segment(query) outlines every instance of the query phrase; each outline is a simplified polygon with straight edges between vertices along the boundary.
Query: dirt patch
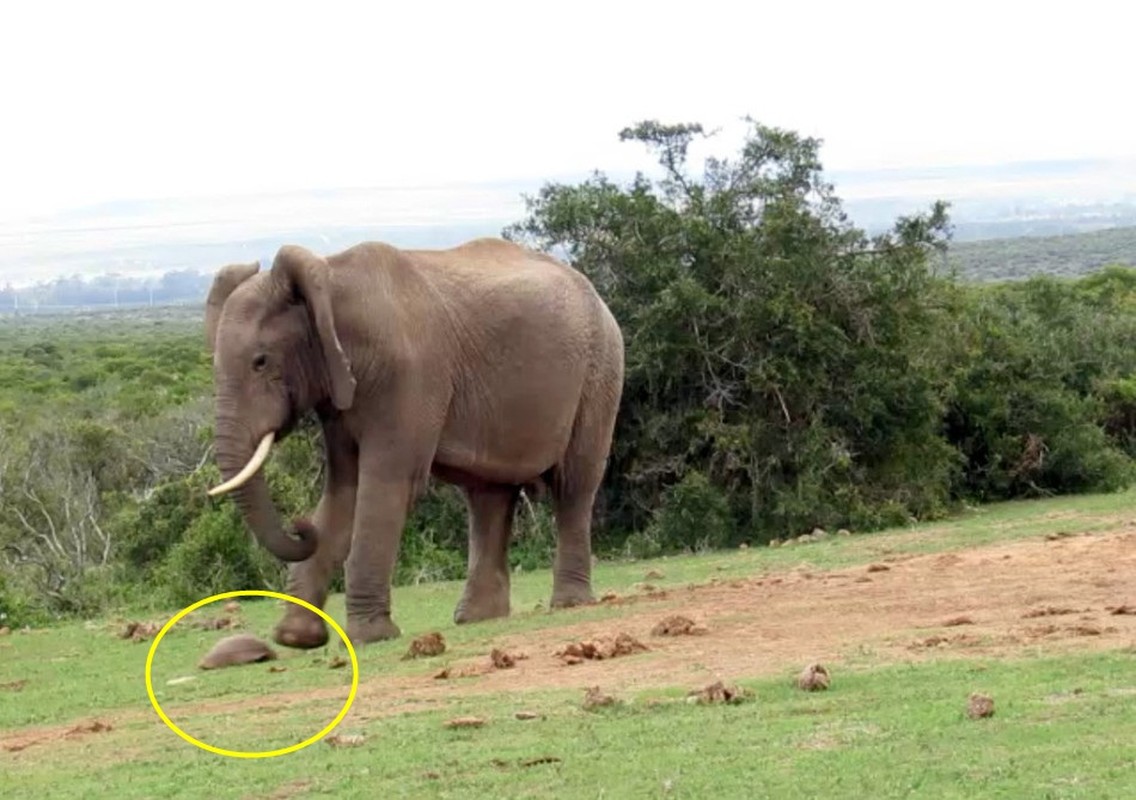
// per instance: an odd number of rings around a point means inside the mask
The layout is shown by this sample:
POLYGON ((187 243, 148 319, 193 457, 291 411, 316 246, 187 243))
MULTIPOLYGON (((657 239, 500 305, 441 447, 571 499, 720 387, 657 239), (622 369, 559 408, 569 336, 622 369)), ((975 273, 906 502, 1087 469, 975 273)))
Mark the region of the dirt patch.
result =
POLYGON ((63 739, 68 740, 92 734, 113 731, 113 726, 109 723, 102 720, 94 720, 48 731, 35 732, 3 741, 0 745, 0 749, 9 752, 19 752, 29 747, 63 739))
POLYGON ((22 690, 28 683, 27 679, 21 679, 0 684, 0 691, 8 691, 17 692, 22 690))
MULTIPOLYGON (((373 719, 417 708, 436 710, 463 696, 581 687, 581 671, 611 694, 660 687, 706 685, 727 674, 755 678, 793 675, 804 653, 832 670, 870 650, 873 665, 936 659, 1013 657, 1024 650, 1051 655, 1109 650, 1136 652, 1136 630, 1126 613, 1111 615, 1128 591, 1115 576, 1136 574, 1136 532, 1118 517, 1112 530, 1064 538, 1060 544, 1047 543, 1041 537, 911 558, 879 580, 866 580, 865 564, 825 572, 814 570, 812 581, 791 570, 738 582, 676 588, 658 602, 624 606, 617 628, 634 641, 645 641, 661 617, 678 614, 708 625, 704 636, 655 637, 648 652, 632 648, 638 657, 579 658, 580 666, 564 669, 563 643, 589 644, 602 656, 611 641, 611 620, 582 620, 569 610, 557 612, 557 626, 486 639, 481 652, 525 650, 532 657, 507 669, 494 669, 486 655, 442 672, 465 680, 434 680, 437 670, 392 677, 364 664, 352 718, 373 719), (1030 611, 1045 608, 1095 609, 1099 619, 1084 620, 1064 615, 1022 619, 1030 611), (929 644, 927 636, 946 619, 964 614, 975 623, 929 644), (1099 633, 1076 632, 1078 626, 1099 628, 1099 633)), ((236 700, 212 700, 179 705, 177 715, 235 713, 284 703, 301 707, 320 702, 343 702, 344 687, 280 693, 236 700)), ((0 733, 0 745, 6 749, 23 739, 47 736, 61 742, 64 728, 0 733)), ((124 720, 152 718, 149 708, 116 714, 106 720, 120 727, 124 720)), ((933 534, 925 530, 909 537, 920 541, 933 534)), ((879 550, 876 560, 892 554, 879 550)))

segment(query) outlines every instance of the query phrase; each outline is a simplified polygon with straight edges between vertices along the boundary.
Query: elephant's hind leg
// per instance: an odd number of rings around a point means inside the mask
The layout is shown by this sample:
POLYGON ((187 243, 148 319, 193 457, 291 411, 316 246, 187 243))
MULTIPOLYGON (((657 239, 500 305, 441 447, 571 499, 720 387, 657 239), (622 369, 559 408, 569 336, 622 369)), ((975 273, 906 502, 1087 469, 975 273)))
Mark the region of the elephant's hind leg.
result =
POLYGON ((469 563, 467 580, 463 595, 454 612, 454 621, 459 624, 509 616, 510 609, 510 582, 507 558, 519 488, 514 486, 490 485, 466 490, 469 519, 469 563))
POLYGON ((594 503, 603 479, 620 398, 619 361, 611 361, 586 386, 571 440, 563 459, 552 471, 551 489, 557 529, 557 543, 551 604, 554 609, 595 603, 591 585, 592 550, 591 545, 591 529, 594 503))

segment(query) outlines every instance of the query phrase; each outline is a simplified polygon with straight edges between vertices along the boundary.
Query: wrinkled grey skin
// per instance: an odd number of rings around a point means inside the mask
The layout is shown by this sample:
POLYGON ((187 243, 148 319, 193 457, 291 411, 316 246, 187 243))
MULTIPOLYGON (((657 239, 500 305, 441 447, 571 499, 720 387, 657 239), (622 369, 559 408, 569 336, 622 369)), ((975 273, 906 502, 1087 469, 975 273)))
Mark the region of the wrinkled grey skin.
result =
MULTIPOLYGON (((624 350, 620 328, 585 276, 549 257, 499 239, 479 239, 449 250, 409 251, 367 242, 325 259, 297 245, 281 247, 270 270, 259 272, 256 264, 227 266, 218 272, 208 298, 205 329, 214 360, 217 462, 226 481, 240 471, 267 432, 283 438, 302 414, 314 409, 322 424, 327 463, 325 490, 311 518, 283 528, 260 470, 232 493, 256 539, 289 565, 288 592, 322 608, 334 569, 345 566, 348 633, 355 645, 396 637, 400 631, 391 618, 390 586, 406 515, 432 475, 465 491, 469 515, 469 572, 454 620, 462 623, 509 615, 508 547, 516 503, 522 486, 550 493, 558 532, 552 598, 554 608, 591 602, 591 518, 595 496, 605 469, 623 384, 624 350)), ((323 646, 329 637, 322 618, 290 603, 272 638, 281 645, 304 648, 323 646)))

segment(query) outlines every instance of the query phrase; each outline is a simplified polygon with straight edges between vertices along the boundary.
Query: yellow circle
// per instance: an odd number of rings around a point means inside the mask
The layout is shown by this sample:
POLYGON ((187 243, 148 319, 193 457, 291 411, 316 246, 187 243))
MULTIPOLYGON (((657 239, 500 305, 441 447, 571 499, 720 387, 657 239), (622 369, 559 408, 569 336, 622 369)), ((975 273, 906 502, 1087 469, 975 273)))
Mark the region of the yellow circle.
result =
POLYGON ((185 608, 169 620, 158 633, 150 646, 145 666, 146 689, 151 703, 159 716, 166 725, 185 741, 212 753, 237 758, 267 758, 295 752, 321 739, 341 722, 353 703, 357 692, 359 675, 356 653, 346 633, 326 612, 299 598, 287 594, 264 590, 247 590, 221 593, 207 597, 185 608), (157 648, 162 638, 176 622, 194 610, 217 600, 246 596, 264 596, 295 603, 319 615, 329 624, 345 644, 351 658, 352 682, 348 697, 343 707, 334 719, 322 730, 308 739, 296 744, 270 751, 238 751, 215 747, 199 740, 180 729, 165 713, 156 699, 152 682, 152 663, 157 648))

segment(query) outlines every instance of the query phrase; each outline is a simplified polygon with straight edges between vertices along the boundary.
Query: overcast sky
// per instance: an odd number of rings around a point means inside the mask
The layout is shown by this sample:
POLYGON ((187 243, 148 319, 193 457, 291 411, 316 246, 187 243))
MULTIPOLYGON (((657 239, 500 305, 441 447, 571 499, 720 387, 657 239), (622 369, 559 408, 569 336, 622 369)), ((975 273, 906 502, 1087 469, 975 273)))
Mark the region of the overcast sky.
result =
POLYGON ((0 33, 0 223, 104 201, 340 187, 420 185, 489 180, 539 179, 596 168, 613 171, 645 165, 640 147, 617 142, 618 129, 643 117, 726 126, 744 114, 825 139, 822 157, 828 169, 1136 155, 1136 115, 1131 106, 1131 16, 1119 2, 875 2, 680 2, 670 9, 662 2, 362 2, 75 2, 6 3, 0 33))

